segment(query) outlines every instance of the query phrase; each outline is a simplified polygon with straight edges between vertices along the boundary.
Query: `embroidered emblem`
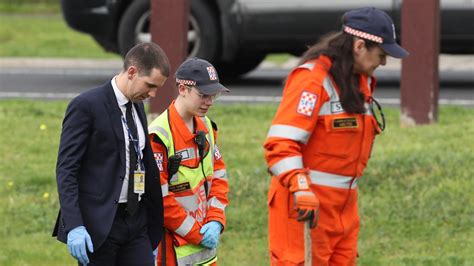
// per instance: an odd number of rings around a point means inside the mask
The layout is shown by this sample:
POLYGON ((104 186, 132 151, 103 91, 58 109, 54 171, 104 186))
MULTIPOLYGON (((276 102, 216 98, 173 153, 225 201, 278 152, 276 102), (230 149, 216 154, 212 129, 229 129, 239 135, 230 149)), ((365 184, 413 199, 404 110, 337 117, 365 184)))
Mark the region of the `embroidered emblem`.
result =
POLYGON ((158 153, 154 153, 154 157, 159 170, 161 171, 159 172, 163 172, 163 153, 161 152, 156 152, 158 153))
POLYGON ((309 185, 308 185, 306 176, 302 174, 298 174, 297 176, 298 184, 299 189, 309 189, 309 185))
POLYGON ((217 73, 214 67, 210 66, 209 66, 205 69, 207 69, 209 76, 210 80, 217 80, 217 73))
POLYGON ((299 103, 297 109, 297 113, 308 116, 311 116, 314 110, 317 100, 317 95, 306 91, 303 91, 301 95, 299 103))

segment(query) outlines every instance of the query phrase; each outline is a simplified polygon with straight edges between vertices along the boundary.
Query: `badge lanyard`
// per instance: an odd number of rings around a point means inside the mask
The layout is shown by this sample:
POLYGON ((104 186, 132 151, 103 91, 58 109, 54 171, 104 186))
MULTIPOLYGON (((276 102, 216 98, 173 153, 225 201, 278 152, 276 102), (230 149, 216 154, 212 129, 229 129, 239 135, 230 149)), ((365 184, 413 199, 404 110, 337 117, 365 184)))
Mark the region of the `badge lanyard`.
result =
MULTIPOLYGON (((139 151, 139 140, 138 127, 137 130, 137 139, 134 139, 129 128, 126 120, 122 113, 121 119, 122 117, 122 122, 123 122, 127 130, 129 138, 129 140, 132 140, 133 146, 134 149, 137 155, 137 162, 139 169, 139 170, 144 169, 142 162, 141 154, 139 151)), ((132 110, 132 121, 133 119, 133 108, 132 110)))

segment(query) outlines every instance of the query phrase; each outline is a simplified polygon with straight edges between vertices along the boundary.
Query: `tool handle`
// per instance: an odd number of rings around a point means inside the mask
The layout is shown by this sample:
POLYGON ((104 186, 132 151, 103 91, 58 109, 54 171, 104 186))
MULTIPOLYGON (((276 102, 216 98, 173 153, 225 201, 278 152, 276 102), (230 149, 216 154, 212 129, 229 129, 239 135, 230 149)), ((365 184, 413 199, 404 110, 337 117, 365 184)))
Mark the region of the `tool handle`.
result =
POLYGON ((312 266, 312 245, 311 234, 310 221, 308 220, 307 219, 304 223, 304 239, 305 257, 305 261, 304 265, 307 266, 312 266))

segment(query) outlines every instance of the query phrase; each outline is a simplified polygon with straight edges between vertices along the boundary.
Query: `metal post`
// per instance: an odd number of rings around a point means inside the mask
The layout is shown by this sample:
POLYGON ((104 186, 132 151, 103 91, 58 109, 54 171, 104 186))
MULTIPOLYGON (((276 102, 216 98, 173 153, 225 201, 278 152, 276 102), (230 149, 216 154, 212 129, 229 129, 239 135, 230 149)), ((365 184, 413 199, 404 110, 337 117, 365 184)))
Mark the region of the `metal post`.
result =
POLYGON ((187 55, 187 36, 188 26, 189 4, 189 0, 151 0, 151 7, 150 30, 152 37, 152 41, 160 45, 167 55, 169 59, 171 67, 170 75, 164 86, 157 91, 157 96, 150 99, 150 116, 156 116, 165 110, 176 96, 175 78, 174 74, 178 66, 183 62, 187 55))
POLYGON ((401 92, 401 127, 410 127, 422 124, 429 124, 437 121, 438 117, 439 72, 438 67, 439 46, 440 40, 440 7, 439 0, 405 0, 402 4, 401 25, 402 35, 401 33, 402 46, 410 52, 410 55, 402 61, 401 92))

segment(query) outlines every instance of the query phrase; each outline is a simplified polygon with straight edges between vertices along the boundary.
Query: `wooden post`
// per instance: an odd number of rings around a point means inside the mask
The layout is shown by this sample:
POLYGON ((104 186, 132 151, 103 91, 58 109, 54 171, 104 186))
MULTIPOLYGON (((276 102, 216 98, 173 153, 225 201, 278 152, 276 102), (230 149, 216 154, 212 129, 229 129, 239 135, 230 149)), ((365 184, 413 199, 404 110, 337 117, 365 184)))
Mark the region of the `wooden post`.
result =
POLYGON ((160 45, 167 55, 169 59, 171 67, 170 71, 170 75, 164 86, 157 91, 157 96, 150 99, 150 115, 153 117, 163 112, 177 95, 177 90, 175 86, 175 72, 178 66, 184 61, 187 56, 187 44, 188 18, 190 5, 188 0, 151 0, 151 6, 150 30, 152 38, 152 41, 160 45))
POLYGON ((304 247, 305 259, 304 266, 312 266, 312 242, 311 235, 310 220, 306 220, 304 224, 304 247))
POLYGON ((402 2, 401 23, 401 36, 402 46, 409 51, 410 55, 402 61, 401 90, 401 118, 400 122, 402 127, 410 127, 422 124, 429 124, 437 121, 438 117, 439 72, 438 67, 439 48, 440 38, 440 7, 439 0, 407 0, 402 2))

